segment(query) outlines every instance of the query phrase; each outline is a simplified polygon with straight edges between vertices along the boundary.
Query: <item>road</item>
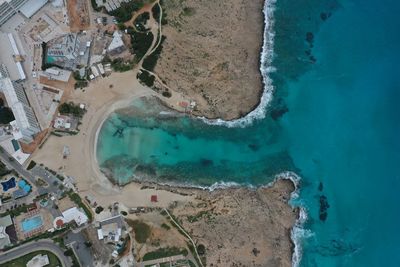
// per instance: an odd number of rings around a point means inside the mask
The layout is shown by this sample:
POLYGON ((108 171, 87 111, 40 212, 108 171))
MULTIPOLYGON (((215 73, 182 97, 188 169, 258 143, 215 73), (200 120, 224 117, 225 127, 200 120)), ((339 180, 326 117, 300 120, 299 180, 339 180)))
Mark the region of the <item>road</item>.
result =
POLYGON ((91 251, 85 244, 86 240, 82 233, 75 233, 71 230, 64 238, 64 243, 68 246, 72 248, 79 261, 81 266, 89 267, 93 267, 94 266, 93 261, 93 257, 91 251))
POLYGON ((0 264, 7 262, 14 259, 36 251, 43 250, 49 251, 55 254, 60 260, 63 267, 69 267, 72 265, 70 260, 65 256, 61 248, 60 248, 54 243, 50 240, 44 239, 43 240, 35 241, 22 245, 8 251, 4 252, 0 254, 0 264))
POLYGON ((9 168, 14 170, 20 175, 24 178, 28 180, 30 183, 34 185, 35 184, 35 180, 34 176, 23 167, 18 161, 13 158, 12 157, 9 153, 4 150, 6 149, 1 148, 0 151, 0 158, 3 163, 9 168))

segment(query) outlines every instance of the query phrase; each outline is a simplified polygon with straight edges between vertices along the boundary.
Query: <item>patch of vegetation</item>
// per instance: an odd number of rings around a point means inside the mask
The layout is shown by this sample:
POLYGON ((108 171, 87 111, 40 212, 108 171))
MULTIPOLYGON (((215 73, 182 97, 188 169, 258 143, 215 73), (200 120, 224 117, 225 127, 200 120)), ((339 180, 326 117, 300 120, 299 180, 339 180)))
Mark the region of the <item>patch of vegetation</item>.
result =
POLYGON ((151 230, 150 226, 143 222, 138 220, 127 220, 128 225, 133 228, 135 235, 135 240, 139 243, 145 243, 150 236, 151 232, 151 230))
POLYGON ((8 174, 12 172, 8 169, 7 169, 6 165, 2 162, 0 160, 0 176, 3 176, 8 174))
POLYGON ((164 42, 166 38, 165 36, 161 36, 161 41, 159 45, 155 51, 144 59, 143 64, 143 68, 147 69, 145 70, 153 71, 157 63, 158 59, 160 56, 163 46, 163 42, 164 42))
POLYGON ((188 253, 187 249, 184 248, 182 249, 175 247, 167 247, 165 248, 161 248, 151 252, 145 254, 143 258, 143 261, 158 259, 160 258, 173 256, 177 255, 181 255, 181 254, 185 256, 189 254, 188 253))
POLYGON ((131 37, 132 51, 136 56, 136 61, 139 62, 143 57, 151 46, 154 37, 152 33, 150 32, 142 33, 144 32, 132 32, 131 37))
POLYGON ((36 251, 17 258, 11 261, 7 262, 0 266, 15 267, 26 266, 27 263, 35 256, 40 254, 45 255, 47 255, 49 259, 49 265, 45 265, 51 267, 61 266, 61 263, 57 256, 51 252, 46 250, 39 250, 41 251, 36 251))
POLYGON ((134 66, 134 62, 132 61, 124 61, 123 59, 119 58, 112 60, 111 62, 111 66, 114 71, 119 72, 123 72, 131 70, 134 66))
POLYGON ((102 11, 102 7, 99 7, 96 2, 96 0, 91 0, 91 4, 94 10, 98 12, 101 12, 102 11))
POLYGON ((155 79, 154 75, 150 74, 148 71, 142 70, 140 74, 138 72, 137 77, 142 83, 151 88, 152 87, 153 87, 155 79))
POLYGON ((190 223, 196 222, 197 221, 203 217, 204 216, 210 215, 208 213, 208 211, 201 211, 199 212, 195 215, 189 215, 187 218, 190 223))
POLYGON ((95 210, 96 214, 99 214, 105 209, 101 206, 97 206, 95 210))
POLYGON ((122 2, 120 7, 117 9, 110 12, 108 13, 113 16, 117 19, 118 22, 125 22, 129 21, 132 17, 133 12, 135 12, 142 8, 147 1, 141 0, 133 0, 126 3, 122 2))
POLYGON ((67 102, 69 103, 64 103, 60 105, 58 109, 61 114, 67 115, 71 114, 75 116, 80 118, 84 115, 85 111, 85 110, 80 108, 80 106, 75 104, 72 102, 67 102))
MULTIPOLYGON (((154 18, 157 22, 158 23, 160 19, 160 9, 159 5, 154 5, 152 9, 152 13, 154 18)), ((161 20, 161 25, 165 25, 167 24, 166 13, 164 8, 163 10, 163 16, 161 20)), ((162 6, 162 1, 160 1, 160 5, 162 6)))
POLYGON ((4 105, 4 101, 1 97, 0 100, 0 124, 7 124, 12 121, 15 120, 12 110, 4 105))
POLYGON ((27 170, 30 170, 35 167, 37 163, 33 160, 31 160, 27 168, 27 170))
POLYGON ((28 209, 29 206, 24 203, 24 204, 18 206, 16 205, 10 210, 7 209, 5 213, 0 214, 0 217, 5 217, 3 216, 10 215, 12 217, 14 217, 18 216, 23 213, 25 213, 29 210, 28 209))
POLYGON ((172 228, 170 226, 164 223, 160 226, 163 228, 167 230, 170 230, 172 228))
POLYGON ((194 8, 186 7, 184 8, 183 9, 183 15, 186 16, 191 16, 195 14, 196 10, 194 8))
POLYGON ((146 26, 145 26, 147 22, 150 18, 150 14, 148 12, 144 12, 138 16, 134 22, 134 24, 137 30, 140 31, 147 31, 147 30, 146 26))
POLYGON ((163 91, 162 94, 162 96, 169 98, 172 96, 171 92, 167 91, 163 91))

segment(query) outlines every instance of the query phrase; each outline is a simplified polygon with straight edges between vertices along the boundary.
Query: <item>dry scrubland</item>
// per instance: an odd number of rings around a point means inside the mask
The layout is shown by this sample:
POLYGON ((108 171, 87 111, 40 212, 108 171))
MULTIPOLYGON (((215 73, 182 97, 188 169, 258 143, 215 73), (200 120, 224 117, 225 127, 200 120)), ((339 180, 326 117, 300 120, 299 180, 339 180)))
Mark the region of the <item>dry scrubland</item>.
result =
POLYGON ((196 199, 192 201, 176 202, 171 211, 185 230, 189 232, 197 245, 201 244, 205 246, 205 256, 206 266, 263 266, 276 267, 291 266, 291 261, 293 246, 290 239, 290 232, 298 215, 298 211, 287 204, 294 189, 293 183, 288 180, 279 180, 271 187, 252 190, 245 188, 234 188, 218 190, 212 192, 196 190, 189 193, 195 193, 196 199))
POLYGON ((203 1, 193 0, 168 0, 163 2, 163 9, 166 14, 167 25, 162 26, 162 33, 167 37, 163 45, 163 49, 155 70, 158 75, 172 90, 180 92, 195 100, 197 105, 194 115, 203 115, 210 118, 234 119, 242 116, 253 110, 259 101, 262 90, 261 75, 259 69, 259 61, 263 30, 263 0, 257 0, 250 1, 240 0, 203 1))

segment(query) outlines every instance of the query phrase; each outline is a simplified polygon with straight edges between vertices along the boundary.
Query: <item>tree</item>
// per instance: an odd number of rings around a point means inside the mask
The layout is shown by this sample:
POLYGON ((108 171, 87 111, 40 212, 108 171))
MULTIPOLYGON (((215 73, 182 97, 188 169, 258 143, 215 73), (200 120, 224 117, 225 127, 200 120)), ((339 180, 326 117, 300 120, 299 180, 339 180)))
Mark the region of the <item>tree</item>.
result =
POLYGON ((64 253, 65 256, 72 256, 73 254, 73 252, 71 248, 67 249, 64 253))

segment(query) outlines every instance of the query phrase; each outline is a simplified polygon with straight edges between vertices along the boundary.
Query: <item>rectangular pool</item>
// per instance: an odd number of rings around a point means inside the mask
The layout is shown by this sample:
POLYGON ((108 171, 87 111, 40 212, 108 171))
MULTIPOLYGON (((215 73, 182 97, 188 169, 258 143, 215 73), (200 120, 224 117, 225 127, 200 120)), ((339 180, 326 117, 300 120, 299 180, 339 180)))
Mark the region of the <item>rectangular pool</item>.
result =
POLYGON ((32 231, 42 226, 43 225, 43 221, 41 216, 39 215, 36 216, 24 219, 21 223, 22 229, 24 233, 27 233, 32 231))

